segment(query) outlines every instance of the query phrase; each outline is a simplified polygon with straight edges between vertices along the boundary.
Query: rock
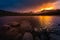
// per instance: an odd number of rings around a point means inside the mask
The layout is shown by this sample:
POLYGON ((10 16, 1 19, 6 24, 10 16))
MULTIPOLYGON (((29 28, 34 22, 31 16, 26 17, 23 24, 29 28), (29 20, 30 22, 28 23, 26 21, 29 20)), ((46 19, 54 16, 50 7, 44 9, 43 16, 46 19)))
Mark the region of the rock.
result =
POLYGON ((26 32, 23 37, 23 40, 33 40, 33 37, 31 33, 27 32, 26 32))

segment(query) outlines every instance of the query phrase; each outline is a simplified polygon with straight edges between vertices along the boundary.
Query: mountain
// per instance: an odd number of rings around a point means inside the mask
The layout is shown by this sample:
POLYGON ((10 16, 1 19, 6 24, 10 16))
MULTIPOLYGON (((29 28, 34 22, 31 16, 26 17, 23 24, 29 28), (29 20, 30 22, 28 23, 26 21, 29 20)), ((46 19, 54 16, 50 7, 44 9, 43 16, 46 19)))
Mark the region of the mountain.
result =
POLYGON ((31 12, 27 13, 22 13, 12 12, 1 10, 0 11, 0 16, 34 16, 45 15, 60 15, 60 9, 56 9, 58 10, 44 10, 38 13, 39 14, 31 12))
POLYGON ((58 10, 43 10, 41 13, 41 15, 60 15, 60 9, 56 9, 58 10))
POLYGON ((0 10, 0 16, 8 16, 19 15, 17 13, 13 12, 6 11, 2 10, 0 10))

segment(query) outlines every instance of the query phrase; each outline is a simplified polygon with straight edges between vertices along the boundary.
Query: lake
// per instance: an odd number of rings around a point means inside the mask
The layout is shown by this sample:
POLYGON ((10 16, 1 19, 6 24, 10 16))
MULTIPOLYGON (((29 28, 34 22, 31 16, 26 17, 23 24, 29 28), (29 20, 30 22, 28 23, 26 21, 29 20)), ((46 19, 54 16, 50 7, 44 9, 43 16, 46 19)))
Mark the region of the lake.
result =
POLYGON ((20 23, 20 21, 25 20, 31 20, 32 23, 33 21, 33 25, 36 25, 40 27, 45 28, 56 30, 58 31, 57 34, 51 34, 51 37, 56 38, 56 40, 60 40, 59 36, 60 38, 60 16, 3 16, 5 17, 0 17, 0 26, 13 22, 17 22, 20 23))

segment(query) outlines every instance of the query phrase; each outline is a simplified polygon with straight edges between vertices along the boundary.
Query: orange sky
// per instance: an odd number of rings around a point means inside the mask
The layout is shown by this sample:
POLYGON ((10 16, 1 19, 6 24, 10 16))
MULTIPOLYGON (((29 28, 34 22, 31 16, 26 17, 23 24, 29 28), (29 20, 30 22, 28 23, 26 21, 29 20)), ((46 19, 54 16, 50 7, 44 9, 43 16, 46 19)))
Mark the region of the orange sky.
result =
POLYGON ((55 3, 46 3, 39 6, 34 7, 30 8, 27 9, 26 7, 26 9, 21 11, 22 12, 31 12, 31 11, 35 13, 39 12, 43 10, 51 10, 56 9, 56 6, 57 2, 53 2, 55 3))
POLYGON ((41 5, 43 6, 38 6, 34 11, 34 12, 38 12, 44 10, 51 10, 55 9, 55 3, 48 3, 46 4, 41 5))

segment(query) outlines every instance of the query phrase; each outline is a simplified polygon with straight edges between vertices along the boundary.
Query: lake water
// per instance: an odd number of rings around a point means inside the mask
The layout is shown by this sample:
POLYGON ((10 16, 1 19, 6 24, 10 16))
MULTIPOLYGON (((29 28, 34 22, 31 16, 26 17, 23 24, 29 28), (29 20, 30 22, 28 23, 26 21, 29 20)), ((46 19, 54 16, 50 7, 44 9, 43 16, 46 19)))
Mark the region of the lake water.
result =
POLYGON ((47 28, 51 27, 49 28, 54 27, 58 27, 58 24, 60 24, 60 16, 3 16, 5 17, 0 17, 0 25, 3 24, 10 23, 8 22, 13 22, 18 21, 19 23, 21 19, 22 20, 23 18, 23 20, 27 19, 28 20, 33 20, 31 19, 36 20, 40 23, 41 27, 42 25, 45 29, 46 26, 47 28))
MULTIPOLYGON (((32 20, 33 23, 33 19, 35 23, 34 24, 38 23, 37 24, 40 24, 40 27, 43 27, 43 28, 51 28, 52 29, 53 28, 54 30, 56 29, 56 30, 58 30, 60 34, 60 25, 59 24, 60 24, 60 16, 4 16, 4 17, 0 17, 0 24, 1 26, 5 24, 7 24, 11 22, 15 22, 16 21, 20 23, 20 22, 23 19, 24 20, 26 19, 26 20, 32 20), (37 20, 35 21, 35 20, 37 20), (36 22, 36 21, 38 21, 36 22)), ((55 37, 58 38, 56 39, 57 40, 57 39, 60 40, 59 38, 60 36, 55 34, 55 35, 51 34, 51 35, 54 39, 55 37), (54 36, 56 36, 54 37, 54 36)))

